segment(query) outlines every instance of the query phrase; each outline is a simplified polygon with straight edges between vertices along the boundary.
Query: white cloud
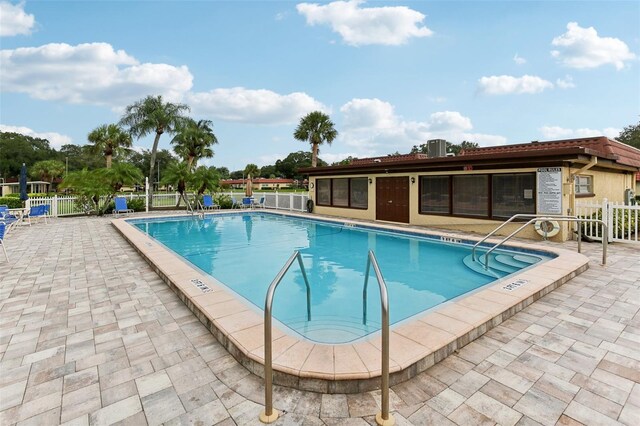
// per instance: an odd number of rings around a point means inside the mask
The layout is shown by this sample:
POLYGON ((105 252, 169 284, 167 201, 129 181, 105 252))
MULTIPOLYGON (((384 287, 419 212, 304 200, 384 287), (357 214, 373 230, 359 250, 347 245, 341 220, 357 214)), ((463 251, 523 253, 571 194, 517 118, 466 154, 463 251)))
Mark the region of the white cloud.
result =
POLYGON ((240 87, 222 88, 206 92, 189 93, 186 98, 188 103, 192 108, 194 112, 227 121, 260 124, 287 124, 296 122, 299 118, 308 113, 315 110, 327 111, 327 107, 305 93, 298 92, 282 95, 266 89, 253 90, 240 87))
POLYGON ((556 80, 556 86, 561 89, 565 89, 574 88, 576 87, 575 82, 574 84, 573 79, 570 75, 566 75, 564 79, 560 79, 560 78, 556 80))
POLYGON ((177 67, 165 64, 141 63, 121 49, 116 51, 109 43, 95 43, 81 44, 74 46, 62 43, 52 43, 42 46, 0 51, 0 71, 2 75, 2 91, 24 93, 36 99, 61 101, 80 104, 90 104, 120 107, 150 94, 162 94, 169 100, 178 101, 191 88, 193 77, 186 66, 177 67))
POLYGON ((11 132, 42 139, 47 139, 52 147, 59 149, 63 145, 72 143, 72 139, 71 137, 54 132, 37 132, 27 127, 21 126, 16 126, 6 125, 0 124, 0 131, 5 132, 11 132))
POLYGON ((7 1, 0 1, 0 36, 4 37, 8 36, 23 35, 30 35, 35 23, 35 17, 31 14, 27 14, 24 10, 24 2, 15 5, 7 1))
POLYGON ((522 65, 526 63, 528 61, 524 58, 519 56, 518 53, 516 53, 513 58, 514 62, 518 65, 522 65))
POLYGON ((554 87, 553 83, 536 76, 525 75, 521 77, 516 77, 505 75, 499 76, 481 77, 478 82, 480 92, 491 95, 518 94, 535 94, 554 87))
POLYGON ((409 152, 412 146, 424 143, 429 139, 442 138, 458 144, 464 140, 474 141, 482 145, 494 145, 507 143, 506 138, 501 136, 470 132, 473 127, 471 120, 456 111, 444 111, 434 112, 425 121, 408 121, 395 114, 393 105, 378 99, 353 99, 341 107, 340 111, 343 115, 343 125, 340 131, 340 141, 353 150, 350 154, 339 154, 344 158, 349 155, 360 157, 383 155, 397 151, 404 153, 409 152))
POLYGON ((552 56, 556 58, 565 65, 572 68, 594 68, 608 64, 613 64, 618 70, 624 68, 626 61, 631 60, 635 58, 635 54, 630 51, 628 46, 620 39, 608 37, 599 37, 594 27, 584 28, 580 27, 578 23, 570 21, 567 25, 567 32, 557 37, 552 40, 552 45, 559 49, 551 51, 552 56))
POLYGON ((581 138, 601 136, 606 136, 610 138, 615 138, 620 134, 620 129, 608 127, 601 130, 585 128, 571 129, 558 126, 544 126, 538 129, 544 137, 548 139, 560 139, 581 138))
POLYGON ((362 0, 352 0, 350 1, 337 1, 324 5, 313 3, 301 3, 296 6, 299 13, 305 16, 308 25, 326 24, 331 26, 332 30, 341 35, 345 43, 354 46, 381 44, 382 45, 400 45, 406 43, 411 37, 424 37, 432 35, 432 31, 421 24, 426 16, 405 6, 392 6, 364 8, 360 6, 366 2, 362 0))

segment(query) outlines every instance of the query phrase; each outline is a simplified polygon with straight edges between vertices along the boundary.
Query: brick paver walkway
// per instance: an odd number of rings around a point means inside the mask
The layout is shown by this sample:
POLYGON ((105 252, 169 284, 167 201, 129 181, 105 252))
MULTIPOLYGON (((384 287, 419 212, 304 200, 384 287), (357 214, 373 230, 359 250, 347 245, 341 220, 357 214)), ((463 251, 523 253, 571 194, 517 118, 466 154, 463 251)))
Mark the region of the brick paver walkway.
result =
MULTIPOLYGON (((165 424, 256 425, 263 398, 263 381, 236 362, 140 257, 111 227, 107 218, 66 218, 15 230, 6 240, 11 262, 0 261, 0 425, 40 425, 165 424)), ((420 375, 391 389, 391 406, 398 425, 467 425, 640 424, 640 246, 612 244, 607 268, 600 266, 600 244, 584 244, 585 253, 592 259, 590 269, 420 375)), ((275 387, 274 405, 287 412, 276 422, 280 425, 373 425, 380 398, 378 392, 348 395, 327 395, 275 387)))

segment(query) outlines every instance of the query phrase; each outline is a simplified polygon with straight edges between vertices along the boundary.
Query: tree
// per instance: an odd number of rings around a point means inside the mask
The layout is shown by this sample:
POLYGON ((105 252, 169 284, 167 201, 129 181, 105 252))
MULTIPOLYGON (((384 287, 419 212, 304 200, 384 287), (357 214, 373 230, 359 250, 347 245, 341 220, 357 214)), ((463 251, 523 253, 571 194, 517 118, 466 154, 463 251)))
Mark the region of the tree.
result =
POLYGON ((48 140, 33 137, 11 132, 0 132, 0 177, 7 178, 18 177, 23 162, 29 168, 35 163, 39 161, 52 159, 56 157, 56 151, 50 147, 48 140))
POLYGON ((640 122, 634 125, 630 125, 624 128, 617 138, 617 140, 621 142, 634 147, 640 149, 640 122))
POLYGON ((204 194, 207 190, 214 193, 218 188, 220 178, 218 173, 215 167, 199 166, 193 173, 190 180, 190 184, 196 189, 198 196, 204 194))
POLYGON ((260 174, 259 172, 260 177, 267 178, 275 178, 276 176, 276 169, 275 165, 268 165, 260 168, 260 174))
POLYGON ((209 120, 201 120, 197 122, 191 119, 187 119, 177 128, 177 132, 171 142, 174 147, 174 152, 186 161, 190 169, 194 167, 199 159, 204 158, 212 158, 214 154, 211 145, 219 143, 211 127, 213 123, 209 120))
POLYGON ((73 144, 64 144, 58 152, 58 160, 65 162, 65 168, 69 171, 79 171, 86 168, 90 170, 102 167, 104 164, 103 158, 95 153, 92 145, 85 145, 81 146, 73 144))
POLYGON ((244 170, 235 170, 237 171, 233 171, 229 174, 229 178, 232 179, 243 179, 244 177, 244 170))
POLYGON ((248 163, 244 170, 244 176, 248 178, 250 176, 253 178, 259 177, 260 171, 259 167, 256 164, 248 163))
POLYGON ((216 168, 215 168, 218 174, 221 179, 228 179, 230 176, 230 172, 228 168, 226 167, 218 167, 216 168))
POLYGON ((133 137, 140 138, 155 132, 155 137, 151 153, 149 172, 150 189, 149 192, 149 205, 152 205, 152 190, 155 177, 154 171, 159 140, 163 133, 173 134, 178 126, 186 119, 185 113, 191 109, 185 104, 164 103, 162 96, 147 96, 147 97, 127 107, 123 116, 120 121, 121 125, 129 127, 129 132, 133 137))
POLYGON ((42 181, 51 182, 56 178, 63 177, 65 170, 65 164, 60 161, 56 160, 42 160, 44 161, 39 161, 32 165, 29 169, 29 174, 34 178, 42 181))
POLYGON ((349 165, 353 160, 357 160, 358 159, 357 157, 349 156, 348 157, 342 160, 337 162, 334 162, 330 165, 334 166, 345 165, 349 165))
POLYGON ((87 213, 94 211, 99 215, 103 215, 114 196, 125 185, 133 185, 143 179, 143 175, 135 166, 125 163, 115 163, 110 169, 102 168, 90 171, 86 168, 80 171, 70 172, 64 179, 60 186, 62 188, 71 188, 77 195, 77 202, 82 208, 87 213), (106 197, 101 208, 100 203, 101 197, 106 197))
MULTIPOLYGON (((139 152, 131 150, 127 153, 123 160, 136 166, 139 170, 144 171, 149 170, 151 154, 149 150, 144 150, 144 149, 139 152)), ((158 181, 158 175, 162 176, 165 169, 171 164, 176 163, 179 161, 168 149, 162 149, 157 152, 155 165, 157 169, 155 173, 156 177, 156 181, 158 181)))
MULTIPOLYGON (((297 171, 301 168, 306 168, 311 166, 312 162, 312 153, 305 151, 297 151, 299 152, 290 153, 284 160, 277 160, 275 165, 277 174, 285 178, 292 179, 301 180, 305 177, 297 171)), ((325 166, 328 164, 318 157, 317 164, 321 166, 325 166)))
POLYGON ((175 207, 179 207, 181 200, 184 199, 186 204, 189 204, 185 194, 187 182, 191 179, 191 172, 187 163, 185 162, 178 162, 170 165, 165 171, 160 183, 164 185, 171 185, 175 187, 180 196, 175 207))
POLYGON ((312 156, 311 167, 316 167, 319 147, 322 143, 326 142, 330 145, 339 133, 335 130, 334 125, 329 116, 319 111, 313 111, 301 119, 299 124, 294 133, 294 139, 305 142, 309 142, 312 146, 312 156))
POLYGON ((113 155, 123 150, 132 146, 132 140, 131 135, 126 132, 117 124, 103 124, 89 133, 88 137, 88 141, 92 143, 95 152, 101 152, 104 156, 106 160, 106 168, 110 170, 112 163, 112 159, 113 155))

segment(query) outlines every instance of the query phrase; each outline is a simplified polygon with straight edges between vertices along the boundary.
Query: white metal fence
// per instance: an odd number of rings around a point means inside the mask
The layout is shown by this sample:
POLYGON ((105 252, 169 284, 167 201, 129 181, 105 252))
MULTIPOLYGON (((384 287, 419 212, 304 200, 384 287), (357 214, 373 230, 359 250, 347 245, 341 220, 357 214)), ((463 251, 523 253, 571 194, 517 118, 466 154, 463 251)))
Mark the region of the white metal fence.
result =
MULTIPOLYGON (((35 197, 29 198, 26 202, 26 208, 39 205, 50 205, 51 216, 55 217, 85 214, 83 208, 77 204, 75 196, 56 196, 50 197, 35 197)), ((266 198, 264 204, 266 208, 294 211, 306 212, 306 205, 309 198, 307 194, 285 193, 273 192, 275 193, 254 193, 254 199, 259 201, 262 197, 266 198)), ((153 206, 160 208, 174 207, 178 204, 179 193, 153 193, 153 206)), ((145 194, 123 194, 118 197, 124 197, 128 200, 139 199, 145 199, 145 194)), ((226 195, 240 202, 244 195, 241 193, 232 193, 220 193, 215 195, 226 195)), ((107 197, 102 197, 98 206, 102 207, 107 197)), ((195 198, 195 194, 189 194, 189 198, 192 202, 195 198)), ((186 209, 183 202, 182 207, 186 209)))
MULTIPOLYGON (((593 202, 576 202, 576 215, 580 217, 601 219, 607 223, 608 237, 608 241, 614 241, 640 243, 640 205, 631 206, 621 203, 613 202, 603 199, 601 203, 593 202)), ((596 223, 582 224, 582 231, 584 235, 595 240, 603 240, 602 227, 596 223)))

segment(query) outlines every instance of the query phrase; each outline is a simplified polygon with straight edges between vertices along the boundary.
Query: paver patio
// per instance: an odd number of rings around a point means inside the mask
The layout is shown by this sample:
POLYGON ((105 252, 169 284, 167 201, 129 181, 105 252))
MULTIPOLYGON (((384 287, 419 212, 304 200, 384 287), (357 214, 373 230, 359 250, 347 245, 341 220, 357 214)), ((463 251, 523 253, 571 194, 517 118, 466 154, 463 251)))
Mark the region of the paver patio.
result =
MULTIPOLYGON (((236 362, 136 252, 110 225, 110 218, 81 218, 58 219, 15 230, 6 240, 11 262, 0 261, 0 425, 96 424, 160 424, 257 425, 264 394, 263 381, 236 362)), ((546 296, 423 373, 391 388, 391 408, 398 425, 467 425, 640 424, 640 246, 611 244, 607 267, 601 266, 601 245, 583 243, 583 252, 591 258, 590 269, 546 296)), ((274 391, 274 405, 285 412, 276 425, 373 425, 380 399, 379 392, 329 395, 278 387, 274 391)), ((575 242, 563 245, 575 249, 575 242)))

